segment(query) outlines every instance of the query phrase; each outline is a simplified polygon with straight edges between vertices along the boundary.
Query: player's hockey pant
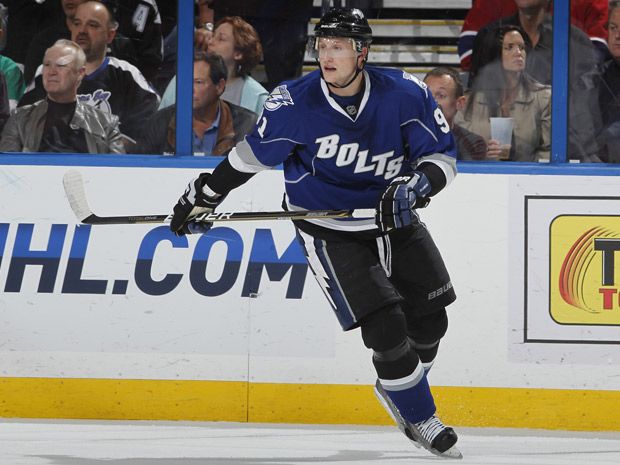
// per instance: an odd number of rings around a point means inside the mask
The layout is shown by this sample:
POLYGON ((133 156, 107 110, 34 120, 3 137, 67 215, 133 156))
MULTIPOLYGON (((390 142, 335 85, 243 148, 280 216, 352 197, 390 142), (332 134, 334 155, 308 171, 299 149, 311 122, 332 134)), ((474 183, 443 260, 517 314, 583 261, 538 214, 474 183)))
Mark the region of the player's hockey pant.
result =
POLYGON ((435 413, 435 406, 426 376, 425 370, 412 340, 408 335, 408 330, 415 338, 424 340, 421 351, 425 358, 431 357, 431 361, 435 357, 439 339, 443 336, 447 327, 447 319, 444 311, 422 317, 414 329, 412 325, 416 321, 408 322, 398 303, 383 308, 363 319, 360 325, 365 345, 373 350, 373 361, 380 383, 401 413, 408 421, 415 423, 427 419, 435 413), (437 316, 443 314, 443 319, 437 316))

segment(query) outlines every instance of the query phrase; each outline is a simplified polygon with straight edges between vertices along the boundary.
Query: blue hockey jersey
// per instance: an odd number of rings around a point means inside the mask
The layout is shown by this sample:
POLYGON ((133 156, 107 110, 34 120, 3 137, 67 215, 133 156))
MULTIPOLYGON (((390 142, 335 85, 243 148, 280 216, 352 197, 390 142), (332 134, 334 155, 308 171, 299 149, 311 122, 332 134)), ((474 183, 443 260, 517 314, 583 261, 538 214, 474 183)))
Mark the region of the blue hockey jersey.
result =
MULTIPOLYGON (((448 123, 424 84, 413 76, 401 70, 368 66, 364 71, 365 89, 357 114, 352 117, 331 97, 327 86, 317 70, 298 80, 286 82, 274 89, 265 103, 263 112, 253 132, 231 152, 228 158, 232 166, 242 172, 256 172, 283 164, 288 207, 293 210, 375 208, 381 195, 394 178, 412 170, 421 161, 434 163, 442 169, 448 184, 456 175, 456 148, 448 123)), ((375 228, 374 221, 361 219, 339 220, 319 219, 312 222, 328 228, 353 231, 375 228)))

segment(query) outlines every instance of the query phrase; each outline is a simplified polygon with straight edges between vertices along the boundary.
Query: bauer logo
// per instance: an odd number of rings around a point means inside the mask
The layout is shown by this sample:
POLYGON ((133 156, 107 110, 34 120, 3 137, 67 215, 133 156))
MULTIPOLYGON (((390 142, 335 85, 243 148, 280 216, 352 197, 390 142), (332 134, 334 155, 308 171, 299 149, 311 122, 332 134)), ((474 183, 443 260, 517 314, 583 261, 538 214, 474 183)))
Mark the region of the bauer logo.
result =
POLYGON ((574 215, 560 215, 553 220, 550 227, 550 313, 553 320, 560 324, 577 325, 620 325, 620 216, 574 215))

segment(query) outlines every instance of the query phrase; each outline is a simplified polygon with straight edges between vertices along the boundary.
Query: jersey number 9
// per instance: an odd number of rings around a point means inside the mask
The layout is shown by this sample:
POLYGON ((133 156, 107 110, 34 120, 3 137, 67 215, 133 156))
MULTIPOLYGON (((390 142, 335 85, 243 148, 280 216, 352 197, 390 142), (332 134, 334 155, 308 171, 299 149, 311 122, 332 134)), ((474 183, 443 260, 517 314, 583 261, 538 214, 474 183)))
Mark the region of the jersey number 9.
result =
POLYGON ((435 109, 434 113, 434 117, 441 131, 446 134, 449 133, 450 129, 449 124, 440 108, 439 107, 435 109))

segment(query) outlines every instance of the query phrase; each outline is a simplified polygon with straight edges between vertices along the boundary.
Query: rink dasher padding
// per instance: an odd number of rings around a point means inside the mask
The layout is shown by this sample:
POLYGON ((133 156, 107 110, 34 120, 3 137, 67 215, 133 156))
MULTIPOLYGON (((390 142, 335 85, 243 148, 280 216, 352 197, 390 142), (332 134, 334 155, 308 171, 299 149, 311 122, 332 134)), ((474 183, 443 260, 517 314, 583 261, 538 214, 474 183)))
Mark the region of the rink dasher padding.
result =
MULTIPOLYGON (((0 417, 213 420, 271 422, 388 424, 389 420, 372 396, 373 370, 369 353, 362 345, 358 331, 342 333, 304 260, 289 222, 258 222, 221 226, 202 237, 175 238, 162 225, 78 226, 64 196, 61 179, 66 166, 0 165, 0 396, 0 417)), ((430 378, 443 419, 458 425, 620 430, 615 412, 620 404, 620 366, 617 353, 620 340, 620 268, 615 239, 620 237, 618 178, 603 176, 548 176, 463 174, 421 214, 447 263, 459 299, 449 309, 451 322, 430 378)), ((196 168, 81 167, 92 209, 101 215, 166 213, 196 168)), ((276 170, 261 174, 226 199, 226 210, 252 211, 280 209, 283 173, 276 170)))
MULTIPOLYGON (((392 421, 374 397, 371 385, 287 384, 204 381, 9 378, 0 378, 0 418, 46 418, 124 420, 167 420, 321 424, 390 425, 392 421)), ((620 431, 620 419, 611 413, 620 405, 620 391, 610 391, 504 388, 452 387, 438 386, 432 388, 442 421, 453 425, 479 427, 534 428, 585 431, 620 431)))

